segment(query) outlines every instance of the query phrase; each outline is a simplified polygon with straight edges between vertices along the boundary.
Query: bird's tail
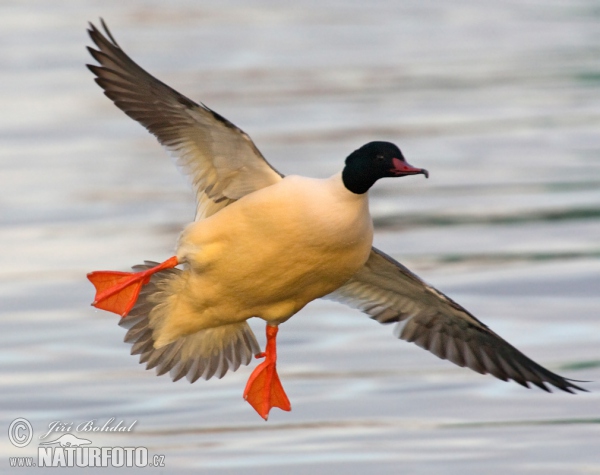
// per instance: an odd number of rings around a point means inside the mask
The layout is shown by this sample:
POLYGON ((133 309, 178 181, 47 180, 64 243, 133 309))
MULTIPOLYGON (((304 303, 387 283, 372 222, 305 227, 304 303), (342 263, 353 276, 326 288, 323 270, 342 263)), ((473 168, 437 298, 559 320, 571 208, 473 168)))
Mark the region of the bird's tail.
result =
MULTIPOLYGON (((124 341, 132 344, 131 355, 140 355, 140 363, 145 363, 147 369, 156 368, 157 376, 169 372, 174 381, 186 376, 189 381, 193 382, 200 378, 209 379, 214 376, 221 379, 228 370, 236 371, 241 364, 248 365, 253 355, 259 353, 260 349, 255 337, 247 322, 239 322, 201 330, 182 336, 165 340, 163 333, 166 321, 172 317, 173 312, 180 311, 184 303, 179 300, 182 288, 186 284, 185 271, 175 268, 168 268, 155 273, 141 290, 137 301, 127 316, 120 320, 119 325, 128 329, 124 341)), ((138 272, 154 267, 158 264, 146 261, 144 265, 135 266, 134 270, 138 272)))

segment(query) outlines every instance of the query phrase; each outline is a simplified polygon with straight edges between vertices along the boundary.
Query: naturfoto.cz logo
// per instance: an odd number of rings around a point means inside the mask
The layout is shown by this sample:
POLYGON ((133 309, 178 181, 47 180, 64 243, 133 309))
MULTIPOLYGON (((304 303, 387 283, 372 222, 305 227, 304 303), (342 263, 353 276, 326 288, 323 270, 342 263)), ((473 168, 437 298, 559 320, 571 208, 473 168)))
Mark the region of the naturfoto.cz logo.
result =
MULTIPOLYGON (((115 418, 110 418, 103 424, 99 424, 95 419, 78 424, 55 421, 51 422, 47 431, 39 437, 40 441, 37 450, 37 457, 9 457, 9 464, 12 467, 165 467, 165 455, 149 455, 147 447, 94 447, 90 439, 76 436, 71 432, 131 432, 137 421, 128 425, 121 421, 115 423, 115 418), (52 433, 56 437, 46 440, 52 433), (58 433, 63 433, 57 437, 58 433)), ((33 436, 33 427, 27 419, 17 418, 9 425, 8 438, 15 447, 24 448, 31 443, 33 436)))

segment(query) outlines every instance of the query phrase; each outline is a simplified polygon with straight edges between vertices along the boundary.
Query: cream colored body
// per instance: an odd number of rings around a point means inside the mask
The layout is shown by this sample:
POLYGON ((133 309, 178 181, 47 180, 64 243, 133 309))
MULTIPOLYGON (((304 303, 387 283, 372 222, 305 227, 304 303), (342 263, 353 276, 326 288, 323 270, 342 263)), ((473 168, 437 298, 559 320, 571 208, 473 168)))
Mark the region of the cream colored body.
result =
POLYGON ((179 282, 176 294, 172 295, 167 319, 154 323, 159 331, 156 348, 202 329, 243 321, 258 316, 271 324, 278 324, 288 319, 311 301, 337 289, 362 267, 368 258, 371 249, 373 232, 367 194, 357 195, 347 190, 342 182, 340 173, 326 180, 289 176, 275 184, 252 193, 231 204, 209 218, 190 224, 181 235, 177 252, 178 260, 188 265, 185 282, 179 282))

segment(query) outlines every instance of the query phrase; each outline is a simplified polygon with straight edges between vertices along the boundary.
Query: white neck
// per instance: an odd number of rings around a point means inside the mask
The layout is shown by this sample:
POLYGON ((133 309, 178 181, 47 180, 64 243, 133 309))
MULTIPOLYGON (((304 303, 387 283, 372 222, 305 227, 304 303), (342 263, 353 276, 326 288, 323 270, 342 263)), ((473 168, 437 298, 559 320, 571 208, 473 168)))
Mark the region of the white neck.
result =
POLYGON ((362 194, 358 194, 354 193, 346 188, 342 179, 342 171, 341 171, 329 177, 328 181, 335 193, 338 193, 341 199, 353 201, 368 201, 368 192, 362 194))

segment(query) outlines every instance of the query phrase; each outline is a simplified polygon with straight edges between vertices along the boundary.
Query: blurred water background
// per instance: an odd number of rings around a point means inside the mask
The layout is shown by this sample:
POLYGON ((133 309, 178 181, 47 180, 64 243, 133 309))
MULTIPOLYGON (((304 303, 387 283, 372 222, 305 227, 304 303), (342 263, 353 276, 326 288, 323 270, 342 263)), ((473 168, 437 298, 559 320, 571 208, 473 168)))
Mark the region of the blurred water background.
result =
MULTIPOLYGON (((38 439, 51 421, 138 420, 131 434, 90 434, 95 446, 147 446, 150 453, 165 454, 165 469, 147 468, 148 473, 431 474, 600 474, 600 5, 596 0, 551 1, 310 1, 31 1, 3 0, 0 4, 0 420, 0 472, 12 474, 7 457, 35 455, 38 439), (153 138, 105 98, 86 69, 87 21, 104 17, 122 47, 146 69, 191 98, 205 103, 248 132, 269 161, 283 173, 324 177, 335 173, 351 150, 374 139, 398 142, 410 164, 431 170, 431 179, 381 180, 370 193, 377 245, 459 302, 533 359, 569 378, 588 380, 589 394, 548 394, 459 368, 392 336, 391 330, 352 310, 332 303, 314 302, 281 328, 278 368, 294 409, 289 414, 274 409, 267 424, 240 397, 253 364, 219 380, 174 383, 143 369, 129 353, 115 316, 89 307, 94 293, 84 274, 95 269, 126 269, 146 259, 163 260, 171 255, 180 229, 195 215, 191 188, 153 138), (5 436, 10 420, 25 416, 35 428, 34 442, 24 450, 13 447, 5 436)), ((255 322, 258 337, 263 342, 263 323, 255 322)), ((39 469, 18 469, 19 473, 41 473, 39 469)))

